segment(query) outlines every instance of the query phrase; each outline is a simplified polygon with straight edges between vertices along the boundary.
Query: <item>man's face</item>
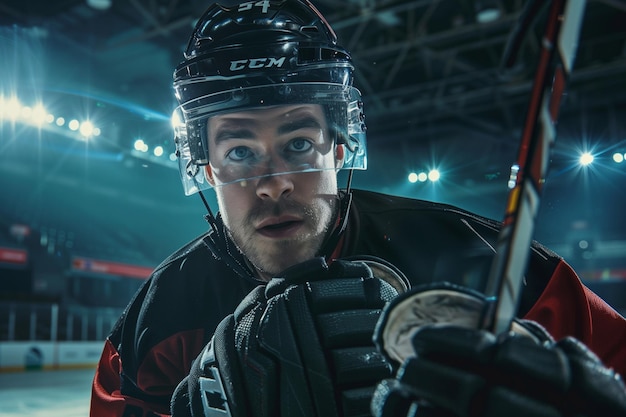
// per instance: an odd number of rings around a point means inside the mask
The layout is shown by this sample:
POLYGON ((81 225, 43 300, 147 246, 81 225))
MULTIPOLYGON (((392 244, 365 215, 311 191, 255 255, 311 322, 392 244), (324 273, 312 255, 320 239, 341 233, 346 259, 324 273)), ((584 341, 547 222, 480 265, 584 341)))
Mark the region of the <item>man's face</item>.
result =
POLYGON ((334 146, 321 105, 306 105, 273 106, 263 109, 213 116, 208 123, 208 136, 210 163, 207 167, 207 177, 215 187, 218 202, 224 222, 236 244, 257 269, 262 277, 268 279, 285 269, 315 256, 327 232, 334 222, 337 198, 337 182, 336 171, 343 158, 343 146, 334 146))

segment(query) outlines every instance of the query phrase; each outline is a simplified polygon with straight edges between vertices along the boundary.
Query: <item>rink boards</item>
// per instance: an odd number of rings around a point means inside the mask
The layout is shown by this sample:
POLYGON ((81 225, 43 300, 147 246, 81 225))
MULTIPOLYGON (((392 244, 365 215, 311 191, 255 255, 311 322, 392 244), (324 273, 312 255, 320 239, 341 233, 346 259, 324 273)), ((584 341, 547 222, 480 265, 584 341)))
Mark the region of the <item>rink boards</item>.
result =
POLYGON ((68 369, 89 368, 94 368, 100 357, 104 345, 104 341, 74 341, 62 342, 40 341, 17 341, 13 342, 0 342, 0 372, 16 372, 34 370, 68 369))

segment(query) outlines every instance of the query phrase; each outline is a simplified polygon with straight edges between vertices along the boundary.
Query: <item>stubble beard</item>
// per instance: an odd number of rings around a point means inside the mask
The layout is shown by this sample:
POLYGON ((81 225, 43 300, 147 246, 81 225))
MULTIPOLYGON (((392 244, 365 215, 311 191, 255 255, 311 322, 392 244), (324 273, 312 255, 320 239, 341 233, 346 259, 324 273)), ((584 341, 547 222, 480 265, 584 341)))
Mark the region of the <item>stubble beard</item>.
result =
POLYGON ((287 268, 312 258, 317 255, 336 216, 336 200, 329 201, 318 201, 308 206, 293 202, 286 203, 282 202, 257 207, 248 214, 242 224, 236 227, 228 228, 232 239, 238 248, 252 264, 262 277, 274 277, 287 268), (258 234, 252 225, 260 218, 269 214, 279 215, 284 213, 296 214, 302 216, 305 221, 301 233, 293 237, 282 239, 273 239, 269 242, 258 234))

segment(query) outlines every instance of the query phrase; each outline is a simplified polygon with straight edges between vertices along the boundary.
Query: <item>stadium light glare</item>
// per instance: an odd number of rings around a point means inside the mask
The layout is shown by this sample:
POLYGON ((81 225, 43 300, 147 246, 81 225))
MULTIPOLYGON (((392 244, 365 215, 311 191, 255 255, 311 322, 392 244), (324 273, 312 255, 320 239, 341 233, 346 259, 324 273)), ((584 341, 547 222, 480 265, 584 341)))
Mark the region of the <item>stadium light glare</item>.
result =
POLYGON ((164 152, 164 150, 162 146, 156 146, 153 151, 154 155, 158 157, 162 156, 164 152))
POLYGON ((85 121, 80 124, 79 131, 81 135, 88 138, 89 137, 93 136, 94 128, 95 128, 93 124, 89 121, 85 121))
POLYGON ((30 119, 32 114, 32 108, 28 106, 23 106, 21 109, 20 114, 23 119, 30 119))
POLYGON ((21 110, 21 105, 19 101, 16 97, 11 97, 10 99, 4 102, 3 111, 2 113, 7 115, 10 120, 15 120, 19 117, 21 110))
POLYGON ((47 112, 42 104, 37 104, 32 110, 31 119, 32 123, 36 124, 37 125, 42 125, 47 119, 47 112))
POLYGON ((614 162, 619 163, 625 162, 624 161, 625 155, 620 153, 615 153, 614 152, 613 157, 614 162))
POLYGON ((593 163, 594 159, 594 156, 589 152, 585 152, 580 155, 579 162, 582 166, 587 166, 593 163))
POLYGON ((428 175, 428 179, 432 182, 436 182, 440 180, 441 176, 440 172, 436 169, 433 169, 429 171, 428 175))
POLYGON ((416 173, 412 172, 408 175, 408 181, 411 183, 416 183, 418 180, 418 175, 416 173))
POLYGON ((432 182, 436 182, 440 180, 441 178, 441 174, 438 169, 430 169, 432 170, 428 171, 428 179, 432 182))
POLYGON ((147 152, 149 148, 148 149, 148 145, 142 140, 144 139, 137 139, 134 143, 134 149, 141 152, 147 152))
POLYGON ((68 123, 68 125, 69 129, 73 131, 78 131, 80 128, 80 123, 78 120, 74 119, 68 123))
POLYGON ((101 130, 93 125, 91 121, 80 122, 76 119, 72 119, 68 124, 63 116, 56 116, 47 111, 43 103, 38 101, 30 105, 23 104, 18 97, 14 95, 7 97, 0 95, 0 119, 17 123, 21 123, 35 126, 40 128, 45 124, 55 124, 59 127, 67 126, 71 131, 79 133, 79 137, 70 135, 70 137, 81 140, 94 136, 100 136, 101 130))
POLYGON ((6 98, 6 99, 2 96, 0 96, 0 118, 5 118, 13 120, 17 119, 20 113, 21 107, 22 107, 20 103, 16 97, 6 98))

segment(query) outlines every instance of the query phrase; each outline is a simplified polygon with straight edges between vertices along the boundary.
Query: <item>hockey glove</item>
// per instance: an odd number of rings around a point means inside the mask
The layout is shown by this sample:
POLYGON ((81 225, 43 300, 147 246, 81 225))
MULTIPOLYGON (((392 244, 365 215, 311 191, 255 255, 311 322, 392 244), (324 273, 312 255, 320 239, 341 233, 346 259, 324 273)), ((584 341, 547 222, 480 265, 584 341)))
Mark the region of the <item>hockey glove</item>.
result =
POLYGON ((328 265, 321 257, 290 268, 279 278, 272 279, 266 287, 258 287, 239 305, 235 312, 220 323, 212 339, 194 363, 191 373, 178 387, 172 402, 172 412, 175 417, 186 415, 201 416, 270 417, 310 416, 329 417, 369 416, 371 397, 378 381, 391 376, 391 367, 377 350, 372 340, 373 331, 383 306, 404 288, 404 280, 386 267, 384 280, 373 274, 372 262, 338 260, 328 265))
MULTIPOLYGON (((402 319, 409 324, 402 330, 393 317, 393 307, 406 307, 412 295, 406 293, 386 308, 376 331, 377 344, 387 357, 403 359, 394 379, 386 379, 379 384, 372 402, 372 414, 377 417, 399 416, 444 417, 494 417, 498 416, 517 417, 597 416, 608 417, 626 416, 626 389, 619 375, 603 366, 599 359, 580 342, 568 337, 556 343, 540 325, 529 321, 518 321, 514 327, 525 332, 525 336, 517 332, 495 336, 488 332, 459 325, 448 325, 437 319, 431 324, 424 324, 427 318, 422 314, 411 324, 406 315, 402 319), (394 327, 401 329, 385 341, 380 338, 385 328, 394 327), (406 355, 409 344, 412 352, 406 355), (402 346, 392 346, 397 342, 402 346)), ((450 307, 450 303, 440 300, 434 303, 450 307)), ((413 304, 413 312, 422 309, 413 304)))

